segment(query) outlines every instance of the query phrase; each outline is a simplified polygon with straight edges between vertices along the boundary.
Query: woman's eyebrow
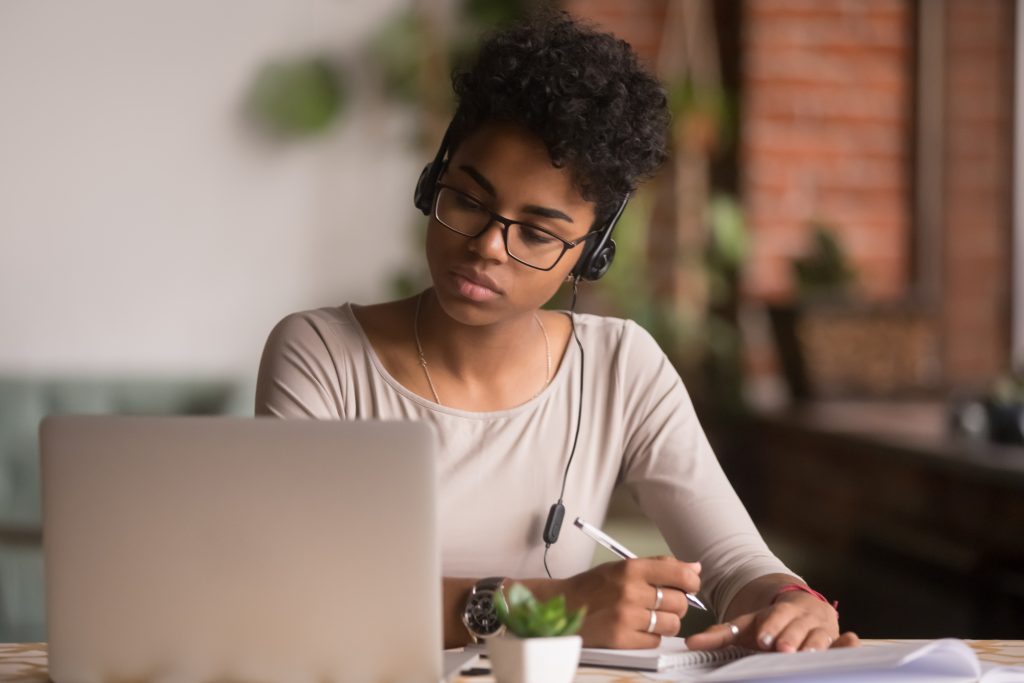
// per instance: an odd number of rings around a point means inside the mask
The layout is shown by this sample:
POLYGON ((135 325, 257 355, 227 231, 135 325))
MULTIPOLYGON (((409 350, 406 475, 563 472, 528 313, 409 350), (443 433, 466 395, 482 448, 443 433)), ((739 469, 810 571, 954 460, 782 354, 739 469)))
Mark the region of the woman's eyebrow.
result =
POLYGON ((459 168, 472 178, 486 192, 493 197, 496 197, 496 191, 492 183, 488 180, 477 170, 473 167, 468 165, 460 165, 459 168))
MULTIPOLYGON (((574 222, 572 218, 563 212, 553 208, 545 207, 534 205, 527 205, 522 208, 522 212, 548 218, 564 220, 570 223, 574 222)), ((487 193, 493 197, 496 197, 496 191, 492 183, 476 169, 469 165, 460 165, 458 168, 468 175, 487 193)))
POLYGON ((523 213, 531 214, 543 217, 563 220, 572 223, 574 222, 572 218, 563 212, 556 209, 532 205, 527 205, 522 208, 523 213))

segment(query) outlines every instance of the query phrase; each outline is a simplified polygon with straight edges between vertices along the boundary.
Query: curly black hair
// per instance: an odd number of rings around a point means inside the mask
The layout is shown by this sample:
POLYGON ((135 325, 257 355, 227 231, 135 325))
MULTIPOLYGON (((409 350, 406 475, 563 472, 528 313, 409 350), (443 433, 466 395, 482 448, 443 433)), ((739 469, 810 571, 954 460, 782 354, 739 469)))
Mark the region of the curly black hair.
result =
POLYGON ((521 126, 541 138, 555 166, 567 168, 583 198, 596 204, 597 226, 609 218, 624 197, 654 173, 667 156, 667 132, 669 117, 665 92, 660 83, 641 66, 628 43, 579 22, 564 12, 544 11, 489 36, 482 44, 474 62, 465 70, 455 70, 451 81, 459 104, 450 130, 449 142, 452 149, 483 124, 494 121, 507 122, 521 126))

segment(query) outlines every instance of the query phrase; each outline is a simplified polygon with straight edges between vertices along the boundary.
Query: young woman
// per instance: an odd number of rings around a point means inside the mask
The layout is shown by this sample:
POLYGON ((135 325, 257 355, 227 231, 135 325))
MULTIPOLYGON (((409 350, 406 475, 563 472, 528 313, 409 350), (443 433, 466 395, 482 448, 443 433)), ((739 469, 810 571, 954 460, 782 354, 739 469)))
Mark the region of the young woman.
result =
POLYGON ((367 306, 345 305, 292 314, 274 327, 260 367, 256 409, 261 415, 323 419, 409 419, 430 422, 439 434, 445 642, 449 648, 495 632, 492 593, 512 581, 522 581, 540 597, 565 594, 570 606, 589 607, 581 633, 587 646, 631 648, 655 646, 662 635, 675 635, 688 608, 685 592, 700 595, 722 622, 688 640, 691 648, 714 648, 734 643, 785 652, 857 643, 855 634, 840 635, 837 612, 770 553, 719 467, 678 375, 650 335, 629 320, 541 310, 565 280, 598 279, 614 253, 609 234, 627 196, 664 161, 668 116, 663 89, 638 64, 628 45, 561 15, 543 15, 490 37, 471 68, 453 77, 459 107, 435 161, 426 168, 416 193, 416 205, 429 215, 425 252, 434 286, 410 299, 367 306), (563 504, 566 518, 602 523, 612 489, 625 484, 665 537, 676 557, 642 558, 589 567, 595 544, 575 529, 548 529, 551 503, 563 504))

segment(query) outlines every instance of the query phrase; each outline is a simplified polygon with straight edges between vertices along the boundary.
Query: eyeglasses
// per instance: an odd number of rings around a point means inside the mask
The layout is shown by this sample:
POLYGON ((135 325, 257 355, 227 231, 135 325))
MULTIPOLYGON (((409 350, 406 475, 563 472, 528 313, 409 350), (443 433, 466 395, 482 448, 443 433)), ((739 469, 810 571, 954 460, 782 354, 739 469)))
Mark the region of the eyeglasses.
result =
POLYGON ((434 217, 445 227, 465 237, 478 237, 494 222, 501 224, 506 251, 510 257, 525 265, 538 270, 548 271, 555 267, 565 252, 599 233, 591 232, 576 241, 567 241, 545 229, 531 224, 510 220, 490 210, 469 194, 439 183, 434 205, 434 217))

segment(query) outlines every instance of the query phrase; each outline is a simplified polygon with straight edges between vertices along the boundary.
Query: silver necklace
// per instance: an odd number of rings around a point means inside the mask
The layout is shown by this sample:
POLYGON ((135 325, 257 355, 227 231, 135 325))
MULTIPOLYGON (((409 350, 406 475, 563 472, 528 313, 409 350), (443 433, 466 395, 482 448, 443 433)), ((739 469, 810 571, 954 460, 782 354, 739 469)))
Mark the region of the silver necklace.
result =
MULTIPOLYGON (((417 299, 414 321, 414 336, 420 362, 436 403, 443 406, 431 377, 421 343, 419 335, 419 319, 422 300, 427 290, 423 291, 417 299)), ((533 317, 539 326, 544 338, 545 345, 547 373, 545 383, 541 388, 531 399, 536 397, 551 382, 551 368, 552 362, 549 339, 544 325, 535 311, 533 317)))

